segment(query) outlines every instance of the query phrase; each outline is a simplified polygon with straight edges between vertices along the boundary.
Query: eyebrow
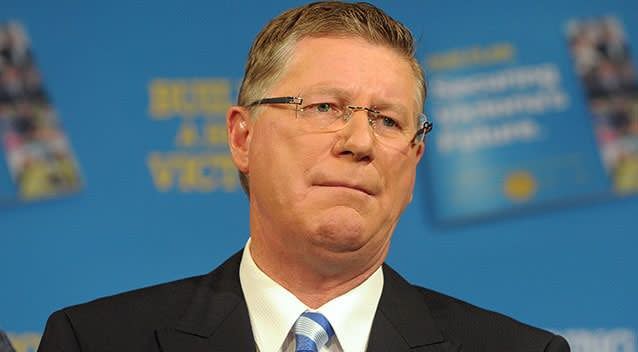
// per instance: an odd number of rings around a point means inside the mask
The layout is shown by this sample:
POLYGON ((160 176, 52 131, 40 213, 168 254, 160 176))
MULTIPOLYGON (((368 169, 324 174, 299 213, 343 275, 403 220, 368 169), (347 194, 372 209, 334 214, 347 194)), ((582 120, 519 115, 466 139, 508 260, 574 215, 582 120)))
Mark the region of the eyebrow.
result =
POLYGON ((317 85, 303 91, 298 96, 302 98, 306 95, 310 95, 321 94, 333 96, 344 100, 351 101, 353 96, 347 90, 328 85, 317 85))

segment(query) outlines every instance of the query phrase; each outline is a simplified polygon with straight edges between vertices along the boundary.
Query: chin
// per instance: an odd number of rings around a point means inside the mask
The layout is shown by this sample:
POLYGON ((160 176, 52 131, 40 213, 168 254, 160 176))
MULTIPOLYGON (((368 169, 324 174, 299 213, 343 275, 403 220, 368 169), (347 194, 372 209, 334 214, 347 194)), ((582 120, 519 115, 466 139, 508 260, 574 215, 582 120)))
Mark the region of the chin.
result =
POLYGON ((366 244, 369 239, 370 235, 364 226, 365 222, 361 215, 354 211, 342 211, 337 214, 332 214, 328 217, 324 216, 317 220, 314 227, 314 237, 320 246, 333 252, 339 253, 356 251, 360 249, 366 244))

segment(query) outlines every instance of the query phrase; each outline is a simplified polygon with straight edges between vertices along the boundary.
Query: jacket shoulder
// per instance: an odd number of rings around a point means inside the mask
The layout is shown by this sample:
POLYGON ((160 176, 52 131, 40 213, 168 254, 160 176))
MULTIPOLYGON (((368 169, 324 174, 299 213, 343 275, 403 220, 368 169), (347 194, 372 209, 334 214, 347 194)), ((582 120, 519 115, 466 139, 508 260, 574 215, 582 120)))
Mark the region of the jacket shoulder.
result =
POLYGON ((477 351, 570 351, 567 343, 563 338, 548 331, 525 324, 505 315, 476 306, 456 298, 422 287, 414 286, 422 294, 433 317, 444 335, 453 340, 462 342, 465 351, 477 351))
POLYGON ((205 276, 196 276, 188 278, 142 288, 101 298, 85 303, 68 307, 62 310, 71 317, 78 319, 102 317, 101 321, 108 319, 147 320, 157 325, 158 320, 165 320, 175 314, 183 311, 183 307, 187 304, 197 286, 205 276))
POLYGON ((231 257, 210 273, 126 292, 62 309, 52 314, 47 323, 38 352, 61 351, 73 352, 78 351, 151 351, 155 352, 159 350, 158 331, 179 329, 182 324, 190 325, 192 319, 205 321, 211 309, 218 308, 211 305, 221 302, 210 298, 215 296, 222 297, 222 305, 226 302, 236 301, 241 295, 238 273, 241 251, 231 257))
POLYGON ((53 351, 50 345, 57 345, 64 346, 63 350, 85 350, 91 346, 100 346, 100 350, 139 351, 155 350, 154 331, 159 327, 174 326, 188 305, 196 288, 205 276, 198 276, 156 285, 101 298, 85 303, 64 308, 52 314, 48 321, 41 345, 41 351, 53 351), (73 348, 69 346, 78 346, 73 348))

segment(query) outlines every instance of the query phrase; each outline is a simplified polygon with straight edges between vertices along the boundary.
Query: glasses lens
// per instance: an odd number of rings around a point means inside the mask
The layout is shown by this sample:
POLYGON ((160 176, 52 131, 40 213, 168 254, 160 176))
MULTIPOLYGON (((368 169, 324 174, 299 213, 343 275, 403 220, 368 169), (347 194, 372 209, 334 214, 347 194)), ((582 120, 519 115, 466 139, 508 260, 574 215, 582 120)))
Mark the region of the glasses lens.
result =
POLYGON ((339 122, 339 121, 343 122, 344 109, 337 104, 328 100, 306 100, 304 97, 304 102, 309 102, 296 110, 299 122, 302 126, 304 128, 311 131, 321 131, 333 129, 338 129, 342 128, 344 124, 339 122))
POLYGON ((398 150, 405 150, 406 148, 423 141, 425 135, 431 128, 431 123, 427 121, 427 116, 424 114, 419 114, 417 127, 415 128, 413 117, 400 120, 399 124, 393 119, 383 115, 383 113, 380 113, 380 118, 377 118, 375 126, 375 134, 378 140, 385 145, 398 150), (410 127, 407 128, 402 128, 401 125, 410 127), (425 126, 429 126, 429 128, 425 128, 425 126))
POLYGON ((367 115, 372 130, 376 139, 382 144, 395 149, 403 150, 415 143, 421 142, 427 130, 419 130, 427 121, 426 115, 420 113, 417 128, 412 117, 408 117, 394 112, 377 111, 368 107, 351 106, 344 103, 344 99, 328 94, 312 94, 303 96, 303 104, 296 109, 297 123, 301 129, 310 132, 334 132, 344 128, 354 113, 364 111, 367 115))

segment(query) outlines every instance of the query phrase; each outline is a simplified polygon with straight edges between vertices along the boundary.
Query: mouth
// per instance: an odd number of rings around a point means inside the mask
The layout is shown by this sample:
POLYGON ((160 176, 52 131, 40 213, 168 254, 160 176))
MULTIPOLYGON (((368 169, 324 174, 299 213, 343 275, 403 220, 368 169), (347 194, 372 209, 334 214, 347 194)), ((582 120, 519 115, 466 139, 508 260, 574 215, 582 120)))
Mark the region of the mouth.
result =
POLYGON ((361 185, 347 183, 337 182, 323 182, 319 184, 317 184, 314 186, 333 188, 343 188, 352 190, 360 192, 365 194, 369 196, 374 196, 374 192, 368 187, 361 185))

